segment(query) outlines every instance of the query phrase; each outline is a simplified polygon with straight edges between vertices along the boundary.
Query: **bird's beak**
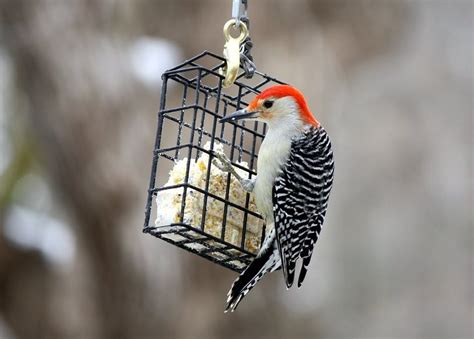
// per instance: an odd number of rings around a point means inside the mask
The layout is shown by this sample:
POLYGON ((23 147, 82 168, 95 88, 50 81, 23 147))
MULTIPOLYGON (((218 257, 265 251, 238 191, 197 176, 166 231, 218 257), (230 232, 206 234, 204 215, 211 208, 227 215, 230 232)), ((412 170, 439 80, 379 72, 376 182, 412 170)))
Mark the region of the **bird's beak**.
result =
POLYGON ((221 123, 229 121, 235 121, 243 119, 252 119, 257 118, 258 111, 254 111, 248 112, 247 109, 242 109, 230 114, 219 120, 221 123))

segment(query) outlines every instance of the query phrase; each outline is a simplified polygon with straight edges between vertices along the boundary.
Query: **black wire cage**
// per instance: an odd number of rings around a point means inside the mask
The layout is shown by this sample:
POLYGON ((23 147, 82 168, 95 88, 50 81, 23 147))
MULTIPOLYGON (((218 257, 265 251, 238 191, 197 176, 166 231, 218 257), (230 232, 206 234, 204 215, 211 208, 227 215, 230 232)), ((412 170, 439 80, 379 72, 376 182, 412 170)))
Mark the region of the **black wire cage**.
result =
POLYGON ((265 226, 261 217, 256 210, 249 193, 241 193, 241 199, 235 199, 235 186, 229 173, 215 175, 212 163, 215 150, 219 148, 226 154, 243 177, 250 178, 256 175, 257 150, 265 135, 266 126, 259 122, 218 123, 219 119, 243 107, 266 86, 283 82, 256 71, 251 79, 246 78, 243 70, 230 88, 223 89, 223 77, 218 71, 225 63, 225 58, 206 51, 164 73, 157 129, 145 215, 144 232, 148 233, 235 271, 240 272, 250 263, 265 236, 265 226), (171 173, 178 173, 174 179, 171 173), (160 199, 166 195, 169 200, 160 199), (169 217, 163 218, 163 213, 169 217))

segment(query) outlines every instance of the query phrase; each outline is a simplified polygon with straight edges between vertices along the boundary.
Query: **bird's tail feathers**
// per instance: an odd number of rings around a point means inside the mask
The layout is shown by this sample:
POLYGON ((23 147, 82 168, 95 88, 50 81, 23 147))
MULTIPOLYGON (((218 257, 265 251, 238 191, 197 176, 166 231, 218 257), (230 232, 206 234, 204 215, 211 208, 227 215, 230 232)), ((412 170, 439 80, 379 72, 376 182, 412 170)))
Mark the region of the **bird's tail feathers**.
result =
POLYGON ((304 258, 302 263, 298 280, 298 288, 300 288, 305 278, 307 271, 307 269, 311 259, 311 256, 309 256, 304 258))
POLYGON ((275 255, 271 247, 259 254, 234 282, 228 294, 227 304, 225 312, 231 311, 233 313, 242 299, 256 284, 266 273, 273 271, 277 268, 275 255))

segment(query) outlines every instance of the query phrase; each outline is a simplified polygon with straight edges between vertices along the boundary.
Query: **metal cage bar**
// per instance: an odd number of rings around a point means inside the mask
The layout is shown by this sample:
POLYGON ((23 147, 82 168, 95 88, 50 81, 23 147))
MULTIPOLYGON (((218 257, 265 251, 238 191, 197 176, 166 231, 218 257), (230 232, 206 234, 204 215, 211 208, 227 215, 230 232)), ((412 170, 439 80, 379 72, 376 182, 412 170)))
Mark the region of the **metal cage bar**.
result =
MULTIPOLYGON (((253 122, 253 127, 242 122, 227 124, 218 124, 218 119, 248 104, 251 98, 262 90, 264 86, 283 82, 256 71, 252 79, 245 79, 243 69, 231 88, 224 90, 222 85, 223 77, 217 72, 225 61, 222 57, 206 51, 167 71, 162 76, 163 80, 157 129, 153 154, 150 179, 145 210, 145 218, 143 231, 237 272, 241 272, 255 256, 246 246, 249 217, 262 219, 259 214, 250 209, 250 194, 246 193, 245 202, 241 206, 230 200, 230 174, 228 174, 224 197, 210 192, 211 165, 216 141, 228 149, 226 153, 230 158, 234 166, 246 172, 249 179, 256 174, 256 164, 258 144, 263 140, 267 128, 259 122, 253 122), (156 225, 150 221, 153 215, 160 207, 153 203, 156 196, 161 192, 174 189, 182 190, 179 220, 165 225, 156 225), (223 204, 222 224, 219 236, 210 234, 205 227, 210 198, 223 204), (240 240, 237 244, 226 241, 228 214, 231 208, 243 214, 243 222, 240 240), (201 220, 198 225, 192 225, 185 220, 186 198, 190 194, 202 194, 201 220), (208 156, 204 187, 198 187, 190 182, 190 169, 193 156, 197 159, 202 153, 208 156), (168 176, 166 169, 183 159, 187 158, 185 173, 183 182, 172 185, 158 187, 160 181, 168 176), (175 137, 164 136, 169 132, 168 124, 177 132, 175 137), (210 150, 203 147, 205 140, 210 140, 210 150), (248 169, 239 163, 244 160, 249 164, 248 169)), ((258 243, 259 247, 265 236, 265 226, 263 224, 258 243)))

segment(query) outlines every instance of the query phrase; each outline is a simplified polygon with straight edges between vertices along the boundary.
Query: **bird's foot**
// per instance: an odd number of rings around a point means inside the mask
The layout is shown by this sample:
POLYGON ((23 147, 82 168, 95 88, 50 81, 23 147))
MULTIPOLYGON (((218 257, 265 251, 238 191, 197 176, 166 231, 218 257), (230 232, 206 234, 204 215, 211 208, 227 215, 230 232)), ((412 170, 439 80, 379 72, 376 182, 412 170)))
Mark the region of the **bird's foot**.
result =
POLYGON ((212 161, 213 164, 222 171, 225 172, 229 172, 233 173, 235 171, 233 167, 231 162, 224 153, 215 151, 214 150, 213 154, 215 157, 212 161))
POLYGON ((241 179, 240 182, 241 185, 245 191, 250 193, 251 192, 253 191, 255 184, 255 179, 241 179))
POLYGON ((213 154, 216 157, 212 161, 213 164, 222 171, 230 173, 235 176, 240 183, 244 190, 248 192, 252 192, 254 188, 255 183, 255 179, 243 179, 237 172, 233 166, 231 162, 224 153, 214 151, 213 154))

